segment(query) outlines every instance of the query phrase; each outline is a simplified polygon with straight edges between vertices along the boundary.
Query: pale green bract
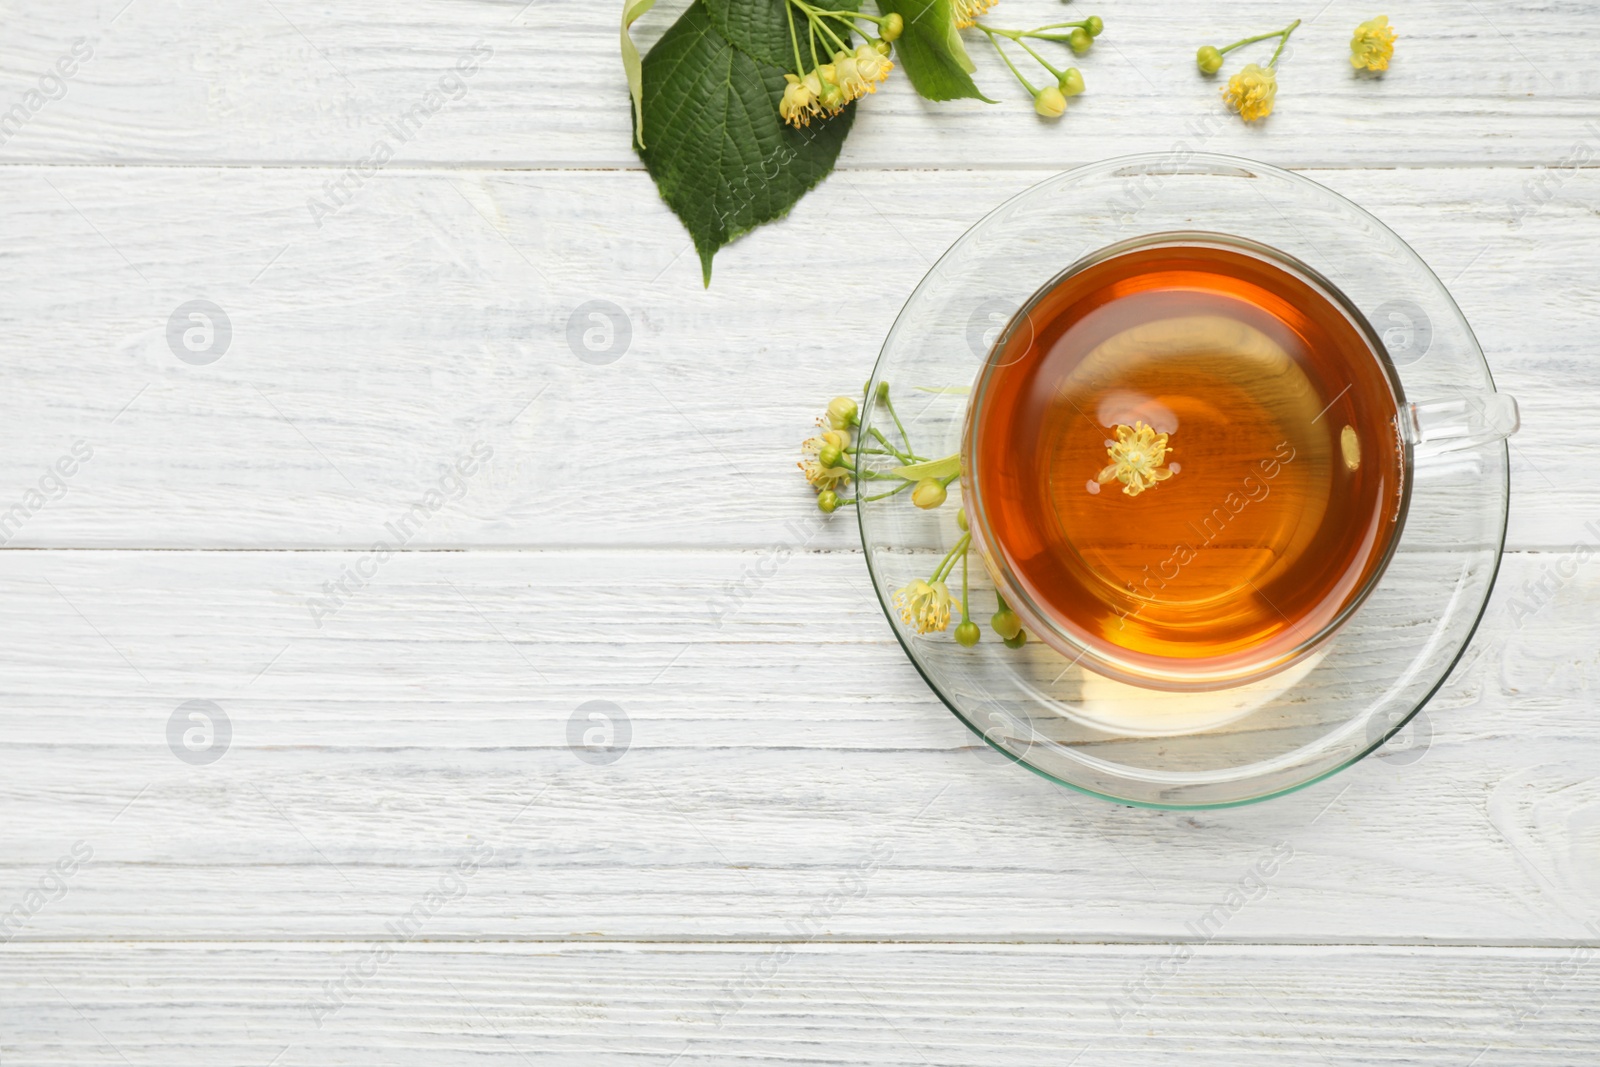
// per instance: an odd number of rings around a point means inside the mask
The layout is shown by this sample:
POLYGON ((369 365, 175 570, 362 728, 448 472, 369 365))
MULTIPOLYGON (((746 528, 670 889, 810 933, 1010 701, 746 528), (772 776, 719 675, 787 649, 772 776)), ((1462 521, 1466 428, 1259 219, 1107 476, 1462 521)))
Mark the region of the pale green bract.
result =
POLYGON ((642 62, 640 54, 629 33, 631 26, 655 5, 656 0, 625 0, 620 29, 620 50, 632 100, 635 120, 635 137, 640 148, 644 147, 642 62))
POLYGON ((893 468, 890 473, 906 481, 918 481, 926 478, 945 479, 960 472, 960 454, 953 454, 945 457, 916 464, 893 468))

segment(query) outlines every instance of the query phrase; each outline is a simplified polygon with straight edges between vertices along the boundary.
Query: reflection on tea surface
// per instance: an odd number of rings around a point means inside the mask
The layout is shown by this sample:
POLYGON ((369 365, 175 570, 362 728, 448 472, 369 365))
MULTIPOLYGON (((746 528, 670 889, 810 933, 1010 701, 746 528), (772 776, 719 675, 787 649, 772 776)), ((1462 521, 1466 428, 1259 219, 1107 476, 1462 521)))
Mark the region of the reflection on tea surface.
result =
POLYGON ((1315 281, 1261 256, 1230 247, 1185 241, 1114 254, 1061 280, 1031 306, 1029 328, 1002 339, 974 418, 970 473, 989 553, 1003 561, 1032 605, 1115 670, 1130 676, 1225 672, 1287 655, 1335 622, 1375 577, 1400 526, 1404 459, 1396 427, 1397 391, 1362 329, 1315 281))

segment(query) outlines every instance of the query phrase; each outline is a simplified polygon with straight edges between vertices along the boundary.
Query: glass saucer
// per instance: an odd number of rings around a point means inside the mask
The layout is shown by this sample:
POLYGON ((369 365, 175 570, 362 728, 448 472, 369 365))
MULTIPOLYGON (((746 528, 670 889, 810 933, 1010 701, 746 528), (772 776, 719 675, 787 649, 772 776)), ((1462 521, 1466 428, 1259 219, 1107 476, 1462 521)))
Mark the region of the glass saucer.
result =
MULTIPOLYGON (((1138 687, 1097 674, 1038 640, 1008 649, 987 625, 996 604, 993 584, 976 552, 970 557, 971 611, 984 630, 976 647, 961 647, 949 631, 916 634, 893 603, 896 590, 928 575, 959 539, 960 481, 942 507, 924 512, 903 494, 857 505, 862 540, 874 587, 896 636, 927 683, 958 718, 1004 755, 1061 784, 1120 803, 1167 808, 1221 807, 1255 802, 1311 784, 1371 753, 1408 722, 1440 686, 1467 647, 1491 593, 1503 544, 1509 501, 1508 449, 1504 440, 1433 443, 1418 438, 1409 512, 1388 570, 1358 611, 1312 655, 1283 672, 1242 686, 1205 692, 1171 692, 1138 687)), ((861 440, 875 429, 893 438, 899 431, 878 397, 879 383, 889 383, 896 412, 919 456, 938 457, 960 452, 970 386, 999 334, 1036 291, 1091 252, 1144 235, 1204 231, 1259 241, 1306 264, 1337 286, 1379 335, 1410 399, 1496 401, 1491 374, 1470 328, 1443 285, 1401 239, 1366 211, 1308 179, 1249 160, 1179 151, 1109 160, 1050 178, 1001 205, 956 242, 913 292, 884 342, 861 412, 861 440)), ((861 454, 861 468, 884 473, 899 463, 892 456, 861 454)), ((959 566, 949 585, 959 594, 959 566)))

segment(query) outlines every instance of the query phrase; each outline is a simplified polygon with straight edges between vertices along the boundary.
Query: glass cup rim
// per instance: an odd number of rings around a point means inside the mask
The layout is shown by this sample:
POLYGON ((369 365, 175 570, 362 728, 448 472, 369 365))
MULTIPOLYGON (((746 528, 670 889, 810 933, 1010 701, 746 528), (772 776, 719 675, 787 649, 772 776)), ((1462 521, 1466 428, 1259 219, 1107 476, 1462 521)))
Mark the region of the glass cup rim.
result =
MULTIPOLYGON (((996 336, 973 382, 961 444, 962 480, 968 521, 997 587, 1002 587, 1007 600, 1044 640, 1065 655, 1074 656, 1111 677, 1133 685, 1175 691, 1209 692, 1263 679, 1292 667, 1321 646, 1351 619, 1380 583, 1403 537, 1414 478, 1414 449, 1403 415, 1408 402, 1403 382, 1381 338, 1361 309, 1322 273, 1285 251, 1251 239, 1218 231, 1170 230, 1131 237, 1087 252, 1036 289, 996 336), (1401 493, 1393 528, 1361 586, 1348 597, 1338 613, 1317 631, 1269 659, 1220 672, 1186 670, 1179 666, 1162 672, 1131 666, 1076 639, 1027 593, 1000 551, 982 503, 978 463, 973 461, 986 392, 998 370, 1011 365, 995 359, 1017 327, 1030 321, 1032 310, 1059 285, 1084 270, 1131 251, 1165 247, 1219 247, 1252 255, 1300 279, 1340 311, 1357 331, 1388 386, 1401 457, 1401 493)), ((1358 562, 1364 567, 1374 557, 1363 556, 1358 562)))

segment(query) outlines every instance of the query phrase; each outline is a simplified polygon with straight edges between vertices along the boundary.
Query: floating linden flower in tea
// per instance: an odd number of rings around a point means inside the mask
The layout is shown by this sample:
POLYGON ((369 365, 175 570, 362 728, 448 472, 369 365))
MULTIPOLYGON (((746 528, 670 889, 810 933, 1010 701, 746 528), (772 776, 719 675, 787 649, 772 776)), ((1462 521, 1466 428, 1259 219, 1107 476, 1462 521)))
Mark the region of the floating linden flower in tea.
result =
POLYGON ((1122 483, 1124 495, 1136 496, 1173 476, 1174 471, 1164 466, 1167 452, 1172 451, 1168 444, 1169 434, 1157 432, 1142 421, 1137 421, 1133 427, 1119 424, 1115 429, 1116 440, 1108 444, 1107 453, 1112 462, 1100 470, 1095 480, 1103 484, 1115 481, 1122 483))

